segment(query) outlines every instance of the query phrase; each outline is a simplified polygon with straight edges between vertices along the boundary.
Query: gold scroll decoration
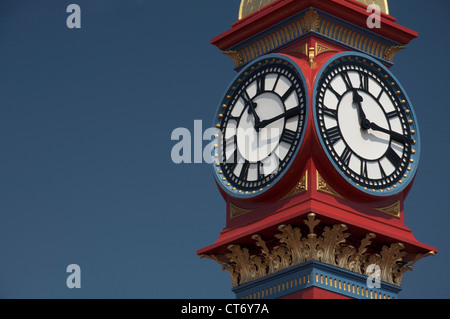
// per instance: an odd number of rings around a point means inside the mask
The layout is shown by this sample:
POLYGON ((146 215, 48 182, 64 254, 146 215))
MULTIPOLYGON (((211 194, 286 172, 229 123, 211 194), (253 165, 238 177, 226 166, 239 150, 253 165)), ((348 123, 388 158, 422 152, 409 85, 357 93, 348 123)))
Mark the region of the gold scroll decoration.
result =
POLYGON ((317 191, 328 194, 338 197, 343 198, 343 197, 330 186, 328 184, 320 174, 317 170, 316 173, 316 179, 317 191))
POLYGON ((316 228, 322 222, 311 212, 303 222, 310 229, 308 234, 302 234, 301 228, 290 225, 280 225, 278 229, 279 233, 275 234, 273 238, 264 239, 258 234, 253 235, 252 238, 259 249, 255 250, 256 254, 252 254, 249 248, 234 244, 228 246, 228 253, 223 256, 207 255, 202 255, 201 258, 208 258, 214 260, 222 266, 222 270, 226 270, 230 273, 233 287, 239 286, 292 267, 312 260, 320 262, 359 274, 371 277, 373 270, 372 265, 378 265, 381 270, 380 280, 393 285, 400 286, 404 274, 418 261, 424 257, 434 255, 433 251, 423 254, 408 255, 406 260, 407 253, 403 251, 405 247, 402 243, 394 243, 377 248, 377 246, 371 246, 372 240, 376 237, 374 233, 369 233, 358 242, 354 239, 348 244, 347 239, 351 236, 345 224, 325 225, 319 228, 323 229, 322 233, 317 233, 316 228), (267 243, 276 240, 278 244, 269 249, 267 243), (372 253, 367 253, 370 246, 372 253))
POLYGON ((293 189, 285 196, 280 200, 283 200, 296 195, 307 191, 308 189, 308 171, 305 171, 305 173, 303 176, 293 189))

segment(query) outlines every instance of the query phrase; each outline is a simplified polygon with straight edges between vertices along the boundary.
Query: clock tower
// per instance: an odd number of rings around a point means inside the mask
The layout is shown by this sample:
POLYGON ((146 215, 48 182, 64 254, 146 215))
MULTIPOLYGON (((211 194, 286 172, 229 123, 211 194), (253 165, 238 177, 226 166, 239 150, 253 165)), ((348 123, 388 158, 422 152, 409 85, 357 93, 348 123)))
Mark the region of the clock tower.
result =
POLYGON ((226 224, 215 243, 198 251, 199 255, 216 261, 231 274, 233 290, 238 298, 260 299, 267 298, 332 298, 387 299, 397 298, 404 275, 419 259, 437 253, 436 248, 420 243, 405 224, 404 202, 413 183, 419 163, 421 146, 419 126, 412 103, 400 82, 390 70, 395 55, 419 34, 400 25, 389 14, 387 1, 323 0, 242 0, 238 21, 211 42, 232 59, 237 74, 221 99, 214 118, 216 128, 213 172, 218 188, 226 203, 226 224), (378 11, 367 7, 376 3, 378 11))

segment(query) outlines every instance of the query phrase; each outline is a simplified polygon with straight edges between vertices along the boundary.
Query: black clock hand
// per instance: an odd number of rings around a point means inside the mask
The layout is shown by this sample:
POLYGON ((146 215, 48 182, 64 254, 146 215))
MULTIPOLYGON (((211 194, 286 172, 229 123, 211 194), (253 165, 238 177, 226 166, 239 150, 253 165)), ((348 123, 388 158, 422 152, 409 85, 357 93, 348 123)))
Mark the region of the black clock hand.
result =
POLYGON ((358 111, 360 123, 360 126, 365 130, 366 130, 370 127, 367 126, 367 119, 365 114, 362 108, 361 101, 362 103, 363 99, 358 93, 357 90, 353 90, 353 102, 356 103, 358 111))
POLYGON ((258 133, 259 131, 259 129, 260 119, 255 110, 255 109, 257 106, 257 104, 252 101, 246 92, 245 93, 245 99, 247 105, 248 103, 249 111, 248 109, 248 114, 253 114, 255 121, 255 128, 258 133))
POLYGON ((272 123, 280 119, 285 118, 289 118, 300 114, 300 107, 295 107, 297 108, 293 108, 271 119, 267 120, 261 121, 258 126, 259 128, 263 128, 272 123))
POLYGON ((370 121, 368 124, 370 129, 377 131, 379 131, 390 135, 392 139, 393 139, 399 142, 406 142, 412 144, 414 143, 414 141, 408 137, 405 136, 401 134, 385 129, 381 127, 374 123, 370 123, 370 121))

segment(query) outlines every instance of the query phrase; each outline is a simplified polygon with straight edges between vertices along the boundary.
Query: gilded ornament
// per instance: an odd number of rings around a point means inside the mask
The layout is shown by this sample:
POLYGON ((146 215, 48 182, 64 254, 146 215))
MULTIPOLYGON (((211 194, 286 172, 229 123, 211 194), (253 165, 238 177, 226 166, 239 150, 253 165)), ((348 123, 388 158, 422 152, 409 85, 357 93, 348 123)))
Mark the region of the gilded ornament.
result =
POLYGON ((300 180, 294 188, 285 196, 281 199, 283 200, 287 198, 291 197, 300 193, 302 193, 308 190, 308 171, 306 171, 302 178, 300 180))
MULTIPOLYGON (((202 255, 201 258, 208 258, 217 262, 222 266, 222 270, 227 270, 230 274, 234 287, 256 280, 311 260, 317 261, 356 273, 368 276, 372 275, 370 265, 378 265, 381 270, 381 281, 400 286, 404 273, 412 268, 417 261, 427 256, 433 256, 434 252, 408 255, 404 250, 405 246, 401 243, 394 243, 388 246, 386 245, 377 250, 376 246, 371 248, 372 241, 376 236, 372 233, 368 233, 359 243, 358 247, 348 244, 347 240, 350 236, 346 225, 340 224, 325 226, 320 236, 315 230, 321 221, 311 212, 303 222, 309 227, 309 234, 305 237, 299 228, 291 225, 280 225, 278 229, 279 233, 274 236, 277 241, 274 245, 273 239, 265 240, 258 234, 251 236, 258 248, 257 254, 252 254, 249 249, 236 244, 228 246, 229 253, 224 256, 210 256, 202 255), (374 252, 368 253, 369 246, 374 252), (271 247, 267 244, 271 242, 271 247)), ((353 245, 356 240, 352 240, 353 245)))
POLYGON ((317 190, 320 192, 326 193, 334 196, 342 198, 342 196, 338 193, 332 188, 331 188, 323 178, 317 170, 316 173, 316 180, 317 190))
MULTIPOLYGON (((240 5, 239 16, 239 20, 259 10, 265 6, 275 1, 276 0, 242 0, 240 5)), ((389 9, 387 0, 355 0, 366 5, 370 5, 374 4, 379 6, 381 12, 389 14, 389 9)))
MULTIPOLYGON (((252 212, 253 210, 244 209, 237 206, 232 203, 231 202, 229 207, 230 211, 230 218, 233 219, 246 214, 252 212)), ((233 190, 235 190, 234 188, 233 190)))
POLYGON ((377 210, 387 214, 393 216, 397 218, 400 218, 401 210, 400 202, 398 201, 388 206, 379 208, 374 208, 377 210))

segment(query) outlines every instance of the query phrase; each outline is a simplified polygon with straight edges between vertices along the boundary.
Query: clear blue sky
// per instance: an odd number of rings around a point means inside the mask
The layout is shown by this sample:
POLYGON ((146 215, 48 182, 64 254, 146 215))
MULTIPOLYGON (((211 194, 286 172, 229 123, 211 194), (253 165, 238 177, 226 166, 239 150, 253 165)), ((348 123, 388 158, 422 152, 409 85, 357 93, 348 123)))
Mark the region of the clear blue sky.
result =
MULTIPOLYGON (((204 164, 176 165, 171 162, 171 131, 178 127, 193 129, 194 119, 211 123, 223 93, 234 76, 233 63, 209 42, 211 38, 227 30, 237 17, 240 0, 155 1, 150 0, 0 0, 0 298, 233 298, 230 276, 213 261, 200 259, 195 251, 214 242, 225 223, 225 205, 215 185, 210 166, 204 164), (66 7, 73 2, 82 8, 82 30, 69 30, 66 26, 66 7), (66 267, 70 264, 80 264, 82 288, 71 290, 66 287, 66 267)), ((397 55, 393 71, 408 92, 418 116, 422 137, 422 158, 415 184, 406 203, 406 223, 419 241, 439 248, 439 254, 421 261, 404 276, 402 298, 450 298, 448 272, 450 243, 449 238, 449 129, 450 105, 449 98, 450 4, 447 0, 411 1, 391 1, 390 8, 399 23, 419 32, 420 37, 397 55)))

